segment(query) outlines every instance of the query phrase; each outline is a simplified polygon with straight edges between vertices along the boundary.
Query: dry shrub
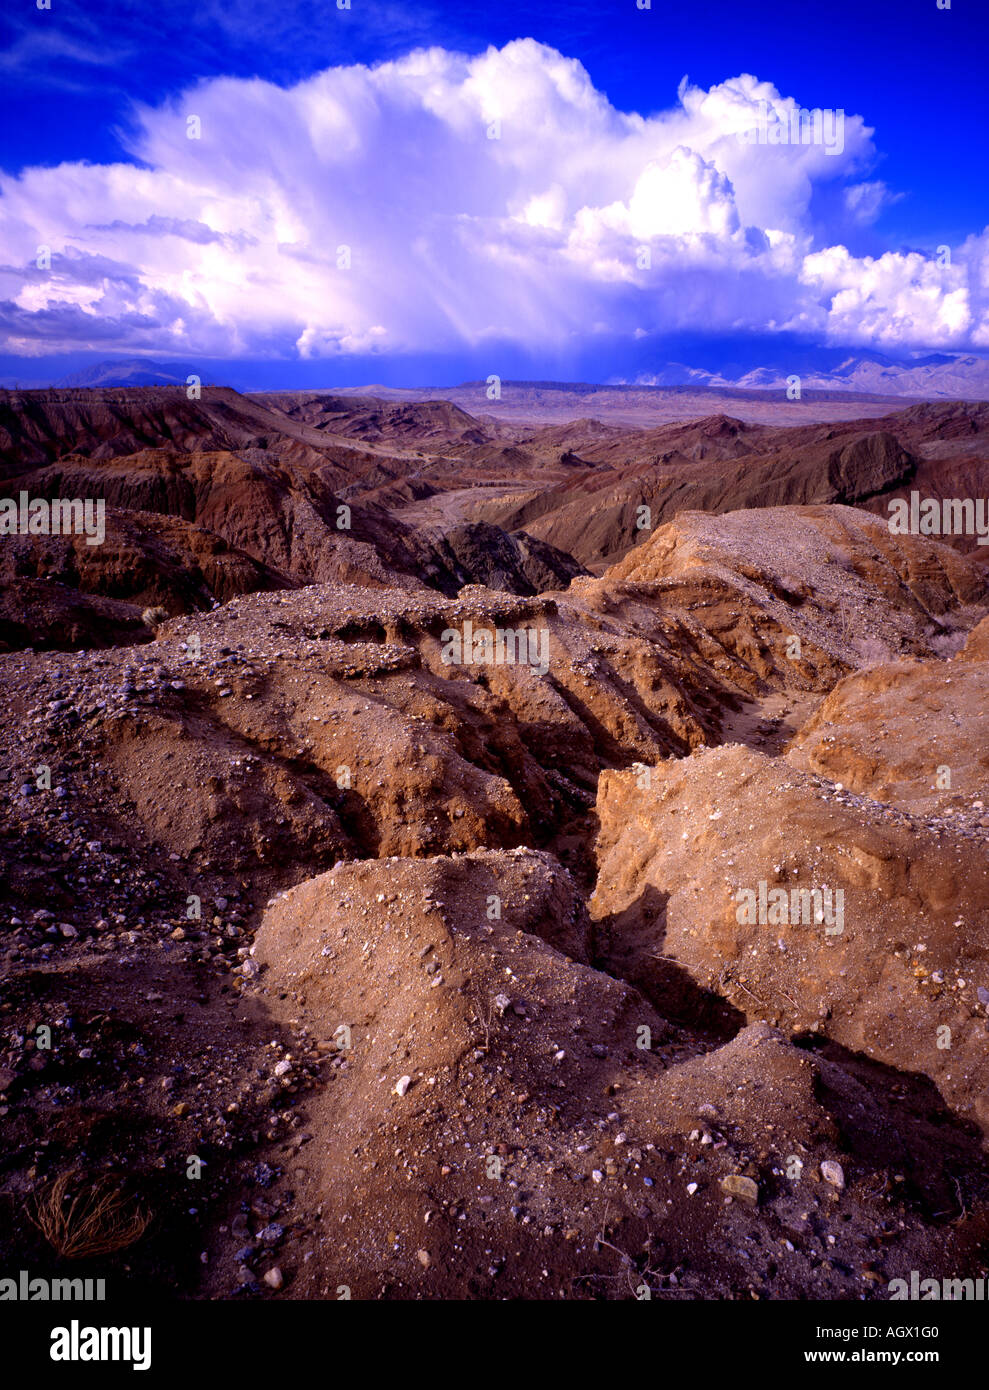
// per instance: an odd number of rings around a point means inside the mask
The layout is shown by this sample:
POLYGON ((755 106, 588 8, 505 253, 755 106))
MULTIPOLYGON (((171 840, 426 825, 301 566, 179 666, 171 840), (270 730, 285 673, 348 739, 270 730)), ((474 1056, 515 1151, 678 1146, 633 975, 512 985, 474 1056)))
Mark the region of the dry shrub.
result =
POLYGON ((121 1192, 116 1181, 107 1176, 87 1184, 75 1173, 67 1171, 57 1177, 39 1197, 31 1219, 58 1255, 69 1260, 110 1255, 135 1243, 144 1234, 151 1217, 121 1192))
POLYGON ((928 650, 931 655, 942 660, 948 660, 955 656, 964 644, 968 634, 963 630, 956 631, 942 631, 935 634, 928 639, 928 650))
POLYGON ((889 663, 896 659, 884 642, 874 637, 866 636, 857 639, 851 644, 853 652, 859 659, 858 663, 859 669, 865 670, 889 663))

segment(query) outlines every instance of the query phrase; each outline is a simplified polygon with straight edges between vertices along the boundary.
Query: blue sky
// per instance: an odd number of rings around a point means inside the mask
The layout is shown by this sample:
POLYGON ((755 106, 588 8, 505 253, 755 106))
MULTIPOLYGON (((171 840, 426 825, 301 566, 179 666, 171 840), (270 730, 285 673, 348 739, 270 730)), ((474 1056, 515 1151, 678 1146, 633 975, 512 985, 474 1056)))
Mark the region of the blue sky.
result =
POLYGON ((0 369, 19 357, 54 363, 116 355, 298 365, 300 376, 344 381, 483 372, 497 358, 518 373, 595 375, 669 351, 681 336, 848 344, 889 353, 989 349, 985 75, 987 7, 960 0, 945 12, 932 0, 835 0, 823 7, 752 6, 715 0, 637 8, 634 0, 477 6, 354 1, 349 11, 311 0, 133 4, 52 0, 48 12, 23 3, 0 18, 0 245, 3 264, 0 369), (737 119, 762 104, 776 118, 791 105, 845 112, 845 148, 833 159, 795 148, 738 152, 737 119), (202 141, 188 141, 185 120, 202 107, 202 141), (409 53, 429 47, 443 56, 409 67, 409 53), (950 268, 929 269, 939 246, 949 246, 950 268), (338 271, 338 246, 351 247, 351 270, 338 271), (51 246, 51 268, 34 265, 40 245, 51 246), (628 270, 643 245, 652 264, 628 270))

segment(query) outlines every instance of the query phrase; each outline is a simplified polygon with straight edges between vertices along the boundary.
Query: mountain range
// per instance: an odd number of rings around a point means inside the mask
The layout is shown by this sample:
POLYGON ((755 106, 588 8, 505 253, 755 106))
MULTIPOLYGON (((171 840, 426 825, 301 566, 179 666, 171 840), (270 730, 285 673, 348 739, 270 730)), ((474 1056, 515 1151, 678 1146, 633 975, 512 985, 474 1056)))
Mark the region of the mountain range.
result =
MULTIPOLYGON (((706 366, 695 360, 705 354, 695 349, 691 360, 664 360, 637 373, 633 378, 608 381, 610 388, 691 388, 716 392, 731 391, 785 393, 792 376, 799 376, 801 392, 826 393, 838 392, 885 397, 911 397, 919 399, 984 399, 989 397, 989 358, 968 354, 935 353, 913 358, 892 358, 876 352, 790 346, 774 349, 768 346, 755 366, 730 345, 711 352, 715 364, 706 366)), ((189 376, 199 376, 203 382, 226 384, 243 389, 237 364, 210 362, 205 365, 158 361, 151 358, 108 359, 79 369, 50 383, 62 387, 103 387, 184 384, 189 376)), ((465 386, 436 386, 412 392, 417 398, 444 397, 465 386)), ((586 384, 554 382, 555 386, 572 391, 594 389, 586 384)), ((398 388, 365 386, 360 391, 378 393, 398 388)))

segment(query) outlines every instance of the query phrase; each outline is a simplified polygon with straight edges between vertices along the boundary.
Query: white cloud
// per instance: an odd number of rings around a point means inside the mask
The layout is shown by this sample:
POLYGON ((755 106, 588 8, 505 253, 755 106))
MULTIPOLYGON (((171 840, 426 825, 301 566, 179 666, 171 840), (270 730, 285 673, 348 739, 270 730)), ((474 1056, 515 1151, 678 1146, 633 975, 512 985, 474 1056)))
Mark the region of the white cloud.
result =
POLYGON ((876 155, 862 117, 844 115, 841 149, 814 144, 758 144, 741 138, 761 111, 784 123, 800 108, 769 84, 745 74, 705 91, 683 83, 676 107, 648 118, 614 109, 579 63, 529 39, 471 57, 432 47, 377 67, 330 68, 287 90, 254 78, 205 81, 163 108, 142 110, 131 152, 140 164, 67 164, 0 179, 0 231, 8 262, 0 271, 1 319, 10 352, 117 346, 212 356, 442 351, 502 338, 538 350, 601 331, 630 338, 676 330, 797 329, 842 341, 904 346, 984 342, 989 333, 986 237, 972 237, 946 270, 914 253, 854 258, 812 211, 815 187, 837 181, 844 220, 869 223, 889 196, 883 185, 865 178, 876 155), (39 245, 52 248, 52 269, 34 268, 39 245), (199 117, 202 139, 187 139, 187 117, 199 117))
POLYGON ((868 181, 851 185, 844 190, 844 204, 851 217, 858 223, 865 225, 874 222, 884 207, 899 200, 902 195, 893 194, 882 181, 868 181))
POLYGON ((918 342, 933 346, 954 344, 968 335, 974 325, 964 268, 959 265, 942 266, 916 253, 887 253, 878 258, 854 259, 844 247, 836 246, 805 257, 802 278, 805 283, 826 292, 830 300, 828 328, 832 336, 847 341, 869 341, 888 346, 918 342))

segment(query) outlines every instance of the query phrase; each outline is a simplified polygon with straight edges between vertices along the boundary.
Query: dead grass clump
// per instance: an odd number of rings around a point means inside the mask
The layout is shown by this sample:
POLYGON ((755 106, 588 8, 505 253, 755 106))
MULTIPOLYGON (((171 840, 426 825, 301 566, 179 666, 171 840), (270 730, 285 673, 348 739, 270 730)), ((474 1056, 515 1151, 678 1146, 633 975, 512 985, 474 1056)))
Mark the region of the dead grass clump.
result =
POLYGON ((123 1193, 114 1179, 106 1176, 88 1184, 77 1174, 68 1171, 59 1175, 38 1198, 31 1219, 58 1255, 69 1260, 109 1255, 128 1247, 140 1239, 150 1222, 150 1215, 123 1193))

